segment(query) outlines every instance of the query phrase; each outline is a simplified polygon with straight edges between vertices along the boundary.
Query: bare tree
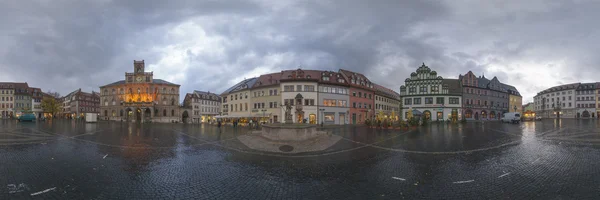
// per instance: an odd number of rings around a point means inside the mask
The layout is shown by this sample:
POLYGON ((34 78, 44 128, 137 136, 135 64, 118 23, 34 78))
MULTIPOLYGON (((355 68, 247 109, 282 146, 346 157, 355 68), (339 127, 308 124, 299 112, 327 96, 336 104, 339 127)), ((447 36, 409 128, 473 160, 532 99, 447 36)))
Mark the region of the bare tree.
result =
POLYGON ((57 92, 53 92, 52 90, 49 90, 45 93, 55 98, 59 98, 60 96, 61 95, 57 92))

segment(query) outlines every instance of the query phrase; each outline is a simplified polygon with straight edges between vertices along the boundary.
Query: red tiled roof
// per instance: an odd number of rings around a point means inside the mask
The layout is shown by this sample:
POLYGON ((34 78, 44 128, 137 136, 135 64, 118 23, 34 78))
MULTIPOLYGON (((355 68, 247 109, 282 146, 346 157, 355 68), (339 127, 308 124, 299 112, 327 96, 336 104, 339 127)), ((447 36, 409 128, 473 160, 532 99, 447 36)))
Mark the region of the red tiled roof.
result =
POLYGON ((400 95, 396 92, 390 89, 385 87, 378 84, 373 83, 374 89, 383 93, 388 97, 398 99, 400 95))
POLYGON ((253 87, 253 88, 258 87, 265 87, 279 84, 281 78, 281 74, 283 73, 272 73, 268 74, 265 74, 261 75, 255 83, 253 87))
POLYGON ((343 69, 340 69, 339 71, 344 77, 349 85, 353 87, 361 88, 369 90, 373 90, 376 88, 369 88, 368 85, 363 86, 358 82, 354 84, 351 82, 351 78, 354 77, 358 80, 362 80, 361 79, 369 83, 373 84, 366 76, 360 73, 355 72, 343 69))
POLYGON ((315 70, 306 70, 298 69, 296 70, 285 70, 280 73, 281 74, 280 81, 301 80, 311 80, 313 81, 322 79, 321 78, 321 71, 315 70))

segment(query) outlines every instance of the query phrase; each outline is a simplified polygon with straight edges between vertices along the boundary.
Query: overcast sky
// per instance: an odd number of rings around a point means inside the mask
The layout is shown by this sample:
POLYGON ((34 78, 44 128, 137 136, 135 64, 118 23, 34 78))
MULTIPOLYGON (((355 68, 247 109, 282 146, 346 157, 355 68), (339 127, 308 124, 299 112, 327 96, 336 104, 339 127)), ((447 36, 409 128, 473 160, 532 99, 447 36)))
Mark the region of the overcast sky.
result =
POLYGON ((97 91, 99 86, 124 79, 124 72, 133 72, 133 60, 146 60, 147 71, 154 71, 154 77, 180 84, 182 94, 196 90, 206 90, 219 93, 240 80, 265 73, 298 68, 336 70, 340 68, 362 72, 374 82, 398 91, 404 80, 424 62, 444 78, 454 78, 469 71, 491 78, 496 75, 501 82, 514 85, 524 97, 523 103, 529 102, 538 91, 555 85, 577 82, 596 82, 595 76, 600 72, 600 34, 597 19, 600 19, 600 1, 568 0, 547 1, 529 0, 470 1, 454 0, 449 1, 397 0, 384 1, 344 0, 333 1, 319 0, 284 1, 198 0, 30 0, 19 1, 6 0, 0 2, 0 81, 26 82, 33 86, 66 94, 78 88, 97 91))

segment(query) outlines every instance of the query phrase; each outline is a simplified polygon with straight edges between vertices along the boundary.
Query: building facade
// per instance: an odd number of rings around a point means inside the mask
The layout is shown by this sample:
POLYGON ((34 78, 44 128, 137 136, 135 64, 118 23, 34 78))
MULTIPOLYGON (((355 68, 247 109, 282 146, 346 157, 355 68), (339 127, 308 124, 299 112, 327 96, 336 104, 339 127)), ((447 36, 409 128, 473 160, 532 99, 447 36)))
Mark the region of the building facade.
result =
POLYGON ((36 117, 36 118, 40 118, 43 117, 43 111, 41 106, 41 102, 43 98, 43 94, 40 88, 35 88, 31 87, 29 89, 31 96, 31 100, 32 110, 31 110, 36 117))
POLYGON ((14 94, 15 88, 13 83, 2 82, 4 83, 0 83, 0 118, 10 118, 14 116, 14 94))
POLYGON ((462 109, 461 104, 462 97, 460 80, 454 79, 444 79, 440 76, 437 76, 437 72, 432 70, 423 63, 415 72, 411 73, 411 76, 405 80, 405 84, 400 87, 400 94, 403 105, 402 110, 404 115, 403 119, 408 119, 409 112, 422 115, 423 118, 429 120, 447 120, 456 121, 461 118, 462 109))
POLYGON ((22 114, 28 112, 30 112, 32 108, 31 95, 29 91, 29 87, 27 83, 14 83, 15 87, 14 96, 14 110, 16 114, 15 116, 18 117, 22 114))
POLYGON ((543 118, 574 118, 577 116, 576 95, 576 89, 579 87, 580 83, 576 83, 572 84, 567 84, 553 87, 542 91, 537 94, 534 98, 534 105, 536 116, 539 116, 543 118))
POLYGON ((499 120, 505 112, 513 112, 521 107, 521 102, 520 95, 517 89, 512 86, 502 83, 495 76, 490 80, 483 76, 477 77, 470 71, 464 75, 458 75, 462 85, 464 118, 468 120, 499 120), (513 99, 513 108, 509 108, 510 104, 510 99, 509 94, 513 94, 515 96, 513 99))
POLYGON ((321 73, 321 77, 319 81, 318 92, 318 104, 319 116, 316 117, 319 119, 318 123, 329 124, 339 124, 337 125, 349 124, 349 118, 350 110, 348 106, 350 101, 349 96, 349 90, 348 84, 344 78, 339 72, 323 71, 321 73))
POLYGON ((100 115, 99 119, 139 122, 145 121, 160 122, 173 122, 188 121, 189 113, 184 109, 180 108, 179 97, 179 91, 180 85, 168 82, 161 79, 153 79, 153 72, 146 72, 144 60, 138 61, 134 61, 134 73, 125 73, 125 79, 106 85, 100 87, 100 115))
POLYGON ((281 88, 279 82, 283 73, 272 73, 270 74, 265 74, 260 76, 255 83, 252 88, 252 106, 251 115, 256 119, 263 123, 282 123, 284 119, 280 117, 281 109, 282 101, 281 92, 281 88))
POLYGON ((376 118, 381 119, 386 119, 399 120, 400 110, 400 94, 394 91, 377 84, 374 84, 375 92, 374 105, 376 118))
POLYGON ((580 83, 575 91, 576 99, 576 103, 577 109, 576 118, 593 118, 597 117, 596 107, 597 103, 596 92, 596 83, 580 83))
MULTIPOLYGON (((284 105, 288 104, 293 106, 292 115, 292 120, 296 123, 301 123, 318 124, 317 114, 318 115, 317 101, 318 99, 318 82, 320 79, 321 75, 320 71, 312 70, 306 70, 299 69, 295 70, 291 70, 283 71, 280 83, 281 97, 284 105), (301 107, 301 111, 297 110, 301 107)), ((285 116, 285 110, 281 108, 280 113, 281 116, 285 116)))
POLYGON ((373 84, 367 77, 362 74, 342 69, 340 69, 339 72, 345 79, 349 86, 349 107, 349 115, 350 124, 364 124, 365 120, 373 118, 375 114, 374 105, 374 88, 373 84))
POLYGON ((100 104, 100 97, 98 93, 92 91, 92 93, 82 92, 81 88, 76 90, 61 98, 62 106, 62 116, 70 119, 85 118, 85 114, 90 113, 99 114, 100 110, 99 108, 100 104))
POLYGON ((220 94, 222 101, 222 116, 229 119, 234 119, 241 120, 244 124, 251 116, 251 107, 248 107, 252 104, 251 97, 251 89, 258 79, 256 78, 249 78, 251 79, 246 79, 236 84, 220 94))
POLYGON ((197 90, 192 93, 186 94, 184 101, 184 106, 191 109, 190 123, 208 123, 217 121, 215 117, 219 115, 221 111, 221 97, 218 95, 210 92, 198 91, 197 90))

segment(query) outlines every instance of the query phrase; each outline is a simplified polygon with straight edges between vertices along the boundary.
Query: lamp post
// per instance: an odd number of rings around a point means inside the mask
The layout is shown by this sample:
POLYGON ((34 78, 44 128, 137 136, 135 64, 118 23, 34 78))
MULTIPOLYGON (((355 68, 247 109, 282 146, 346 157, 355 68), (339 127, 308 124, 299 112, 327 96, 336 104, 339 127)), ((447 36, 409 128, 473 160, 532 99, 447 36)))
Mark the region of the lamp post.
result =
POLYGON ((323 117, 324 119, 324 110, 326 109, 321 109, 323 108, 319 109, 319 110, 321 113, 321 127, 323 127, 324 121, 323 117))

